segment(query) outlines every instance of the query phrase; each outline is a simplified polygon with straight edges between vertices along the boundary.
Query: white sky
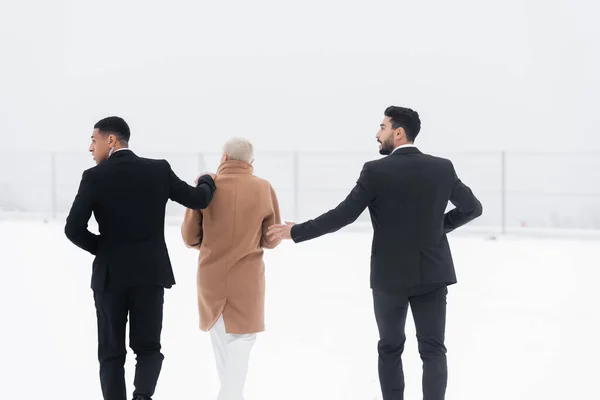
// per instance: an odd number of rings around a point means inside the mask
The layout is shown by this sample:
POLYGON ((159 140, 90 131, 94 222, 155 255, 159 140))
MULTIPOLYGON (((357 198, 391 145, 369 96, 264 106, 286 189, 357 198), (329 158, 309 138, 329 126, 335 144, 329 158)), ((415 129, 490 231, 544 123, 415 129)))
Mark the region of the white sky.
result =
POLYGON ((206 2, 173 0, 168 2, 129 1, 0 1, 0 135, 5 151, 28 149, 86 151, 92 126, 99 118, 115 114, 125 117, 132 127, 132 147, 149 151, 185 151, 218 150, 229 136, 248 136, 259 150, 298 149, 354 150, 378 151, 374 139, 384 108, 391 104, 411 106, 420 113, 424 124, 418 144, 433 150, 525 149, 530 150, 600 150, 600 141, 595 134, 600 120, 595 111, 600 91, 600 28, 594 24, 600 6, 590 0, 418 1, 377 1, 361 2, 312 0, 299 2, 263 1, 206 2))

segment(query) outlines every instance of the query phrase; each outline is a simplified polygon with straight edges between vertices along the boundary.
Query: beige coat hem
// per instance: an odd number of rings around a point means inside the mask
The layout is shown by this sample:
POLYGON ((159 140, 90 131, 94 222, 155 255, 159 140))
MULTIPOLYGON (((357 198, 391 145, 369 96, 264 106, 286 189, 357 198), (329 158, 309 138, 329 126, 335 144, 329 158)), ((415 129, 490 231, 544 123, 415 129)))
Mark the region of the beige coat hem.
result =
POLYGON ((200 323, 200 330, 204 332, 209 332, 216 323, 221 315, 223 315, 225 325, 226 333, 231 334, 245 334, 260 333, 265 331, 265 324, 254 324, 236 325, 236 327, 232 329, 230 324, 227 323, 228 319, 226 314, 226 308, 227 304, 223 305, 220 310, 213 319, 213 320, 208 323, 200 323))

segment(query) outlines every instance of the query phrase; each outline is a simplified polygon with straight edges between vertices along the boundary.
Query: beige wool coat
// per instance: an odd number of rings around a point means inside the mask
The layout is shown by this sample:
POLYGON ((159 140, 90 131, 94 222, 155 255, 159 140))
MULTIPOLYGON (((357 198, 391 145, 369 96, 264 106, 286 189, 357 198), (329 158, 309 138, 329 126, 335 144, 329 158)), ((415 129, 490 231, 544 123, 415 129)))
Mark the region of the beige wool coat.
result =
POLYGON ((279 240, 270 240, 266 235, 268 227, 281 222, 278 201, 274 190, 269 182, 253 175, 253 167, 249 163, 231 160, 223 162, 218 169, 215 181, 217 187, 212 200, 208 207, 200 211, 187 209, 181 229, 183 240, 188 247, 200 249, 197 276, 198 304, 201 331, 209 331, 222 313, 227 333, 235 334, 254 333, 264 331, 265 267, 263 260, 263 248, 271 249, 279 245, 279 240))

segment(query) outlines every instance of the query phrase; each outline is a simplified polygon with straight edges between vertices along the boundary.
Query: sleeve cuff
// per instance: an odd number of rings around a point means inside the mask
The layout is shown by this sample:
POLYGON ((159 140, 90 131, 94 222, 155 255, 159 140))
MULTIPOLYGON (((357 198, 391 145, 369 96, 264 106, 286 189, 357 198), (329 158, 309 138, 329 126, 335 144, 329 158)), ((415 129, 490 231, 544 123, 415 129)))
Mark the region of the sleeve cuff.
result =
POLYGON ((197 187, 204 183, 208 184, 211 188, 213 192, 214 191, 216 190, 216 186, 214 181, 212 177, 209 175, 203 175, 199 178, 198 182, 197 187))
POLYGON ((294 224, 296 225, 292 226, 290 233, 291 238, 294 243, 298 243, 301 241, 302 241, 299 231, 299 225, 301 224, 294 224))

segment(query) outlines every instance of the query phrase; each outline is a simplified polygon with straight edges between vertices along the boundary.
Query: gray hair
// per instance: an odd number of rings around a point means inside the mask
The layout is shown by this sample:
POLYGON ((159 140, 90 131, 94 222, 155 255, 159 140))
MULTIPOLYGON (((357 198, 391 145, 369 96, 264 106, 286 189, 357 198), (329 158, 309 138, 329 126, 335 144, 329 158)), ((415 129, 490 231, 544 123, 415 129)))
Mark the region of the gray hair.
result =
POLYGON ((229 160, 233 160, 244 161, 250 163, 253 159, 254 155, 252 143, 248 140, 243 138, 232 138, 226 142, 223 148, 223 152, 227 154, 229 160))

